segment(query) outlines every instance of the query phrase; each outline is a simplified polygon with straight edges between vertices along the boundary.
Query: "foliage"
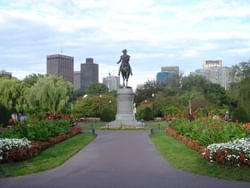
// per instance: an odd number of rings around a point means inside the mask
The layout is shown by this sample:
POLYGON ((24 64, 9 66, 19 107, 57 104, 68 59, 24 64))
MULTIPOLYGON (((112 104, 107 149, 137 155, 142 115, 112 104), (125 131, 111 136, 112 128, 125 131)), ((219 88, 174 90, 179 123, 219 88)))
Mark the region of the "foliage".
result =
POLYGON ((237 180, 246 181, 250 182, 250 168, 244 168, 230 167, 219 165, 215 163, 208 163, 207 161, 203 160, 201 156, 195 151, 189 148, 185 145, 174 138, 165 134, 155 134, 150 137, 152 141, 161 154, 167 161, 171 165, 179 169, 197 174, 198 174, 231 180, 237 180))
POLYGON ((0 175, 1 177, 6 176, 16 176, 25 175, 38 172, 43 171, 54 168, 62 164, 76 153, 92 141, 95 137, 93 134, 88 134, 84 133, 86 134, 79 134, 67 140, 53 146, 47 149, 42 152, 37 156, 29 160, 18 162, 20 163, 2 164, 0 166, 0 175))
POLYGON ((115 112, 110 108, 104 108, 101 113, 100 117, 102 121, 109 122, 115 119, 115 112))
POLYGON ((231 165, 242 166, 250 166, 250 138, 243 138, 241 139, 237 139, 229 142, 216 144, 212 144, 208 146, 207 147, 207 151, 203 154, 205 159, 209 161, 209 162, 213 162, 215 161, 219 163, 228 165, 233 166, 231 165))
POLYGON ((245 77, 250 77, 250 60, 247 62, 241 62, 238 64, 234 66, 233 67, 233 72, 236 77, 238 77, 238 79, 247 78, 245 77))
POLYGON ((249 85, 250 81, 250 77, 248 77, 246 78, 240 82, 239 94, 238 99, 240 105, 245 109, 248 114, 250 114, 250 83, 249 85))
POLYGON ((155 81, 148 81, 141 87, 137 87, 135 94, 135 102, 136 104, 140 104, 143 101, 148 99, 152 99, 152 94, 155 94, 161 91, 163 91, 164 87, 160 84, 155 81))
POLYGON ((33 74, 35 73, 31 74, 27 76, 23 79, 22 83, 25 87, 29 87, 29 88, 36 84, 39 79, 42 78, 47 77, 41 74, 33 74))
POLYGON ((75 103, 73 107, 72 112, 73 117, 99 117, 102 110, 102 109, 109 108, 115 113, 116 113, 116 100, 113 96, 107 95, 102 95, 102 97, 95 95, 91 95, 93 96, 82 97, 84 98, 79 98, 75 103))
POLYGON ((3 124, 1 125, 6 125, 8 122, 10 118, 11 114, 10 110, 7 109, 7 108, 0 104, 0 125, 3 124))
POLYGON ((172 122, 170 126, 175 129, 178 133, 182 134, 191 138, 198 141, 201 144, 205 146, 215 143, 226 142, 235 139, 241 138, 247 136, 247 133, 243 128, 242 124, 231 123, 227 122, 209 119, 204 120, 200 119, 190 122, 186 119, 178 119, 173 122, 172 122))
POLYGON ((0 162, 3 159, 2 154, 3 151, 9 151, 14 148, 19 149, 23 147, 29 147, 30 149, 31 145, 31 142, 26 138, 19 139, 15 138, 9 139, 11 138, 0 138, 0 162))
POLYGON ((33 86, 29 88, 29 91, 27 96, 28 107, 28 111, 35 114, 40 114, 51 113, 55 114, 58 113, 64 109, 72 94, 73 90, 73 86, 69 83, 64 81, 63 78, 50 75, 46 77, 44 77, 38 78, 38 80, 33 86))
POLYGON ((85 93, 83 90, 84 89, 79 88, 81 89, 74 90, 71 100, 72 101, 74 101, 81 97, 83 97, 85 93))
POLYGON ((249 115, 245 109, 243 107, 239 106, 233 111, 232 116, 232 120, 235 121, 244 122, 248 122, 250 119, 249 115))
POLYGON ((45 121, 36 121, 26 122, 22 125, 16 126, 11 129, 9 129, 5 131, 0 132, 0 138, 21 138, 25 137, 30 140, 38 140, 45 141, 49 139, 49 138, 57 135, 61 133, 66 133, 68 132, 70 128, 70 124, 68 120, 49 120, 45 121))
POLYGON ((190 75, 191 76, 184 77, 182 81, 182 91, 192 91, 200 93, 210 102, 217 105, 229 104, 229 99, 226 95, 225 89, 219 85, 211 82, 200 76, 196 76, 190 75))
POLYGON ((178 97, 174 96, 160 96, 156 95, 156 97, 154 101, 153 102, 153 106, 154 114, 155 114, 159 117, 163 117, 165 114, 165 109, 169 106, 174 106, 180 109, 181 108, 179 104, 179 100, 178 97))
POLYGON ((141 119, 147 121, 152 120, 154 118, 153 113, 152 105, 150 104, 146 104, 144 105, 142 107, 142 105, 138 108, 137 109, 137 113, 136 115, 138 119, 141 119))
POLYGON ((86 91, 87 95, 98 95, 103 94, 101 95, 105 94, 108 94, 108 87, 104 84, 98 83, 94 83, 90 85, 89 86, 86 91))
POLYGON ((174 116, 173 115, 181 114, 182 112, 178 107, 174 106, 165 106, 165 108, 163 108, 164 117, 166 115, 174 116))
POLYGON ((19 80, 13 78, 11 79, 3 77, 1 78, 0 79, 0 104, 7 109, 11 111, 15 111, 16 103, 17 105, 17 100, 20 94, 20 81, 17 81, 19 80))

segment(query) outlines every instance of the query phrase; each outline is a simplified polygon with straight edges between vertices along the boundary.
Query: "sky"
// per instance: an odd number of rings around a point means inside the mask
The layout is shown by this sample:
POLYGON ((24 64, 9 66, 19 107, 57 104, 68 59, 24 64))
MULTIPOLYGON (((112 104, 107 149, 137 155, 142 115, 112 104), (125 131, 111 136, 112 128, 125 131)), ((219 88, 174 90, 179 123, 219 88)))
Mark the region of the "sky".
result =
POLYGON ((0 69, 12 72, 13 76, 23 79, 27 75, 33 73, 46 73, 46 56, 50 54, 62 53, 66 55, 74 56, 74 70, 80 70, 80 64, 85 62, 85 58, 92 57, 99 66, 99 81, 110 73, 117 76, 119 65, 115 64, 119 59, 122 50, 126 48, 131 58, 130 63, 134 73, 128 84, 134 87, 138 84, 142 84, 148 80, 156 79, 156 75, 160 70, 162 66, 179 66, 185 75, 201 67, 204 60, 222 60, 224 66, 231 66, 243 61, 248 61, 250 57, 250 0, 125 0, 21 0, 0 0, 0 69))

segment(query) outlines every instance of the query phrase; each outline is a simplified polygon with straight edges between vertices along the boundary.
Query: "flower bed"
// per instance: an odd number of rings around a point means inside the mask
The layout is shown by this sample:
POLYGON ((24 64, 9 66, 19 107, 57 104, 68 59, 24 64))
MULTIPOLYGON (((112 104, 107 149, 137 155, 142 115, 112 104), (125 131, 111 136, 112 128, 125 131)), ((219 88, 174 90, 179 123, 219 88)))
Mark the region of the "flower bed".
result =
POLYGON ((250 166, 250 138, 246 138, 248 134, 248 124, 246 125, 239 124, 233 123, 228 123, 223 121, 213 120, 201 120, 201 119, 190 122, 188 120, 180 119, 175 121, 171 123, 171 128, 166 128, 166 133, 177 138, 189 147, 197 151, 203 155, 204 159, 210 162, 217 162, 221 164, 233 166, 250 166), (217 142, 219 144, 213 144, 217 142), (208 148, 204 148, 205 145, 208 148))
POLYGON ((204 159, 208 160, 209 162, 213 162, 215 161, 221 164, 233 166, 250 166, 250 138, 243 138, 241 139, 237 139, 233 141, 227 142, 226 143, 212 144, 208 146, 206 151, 203 153, 204 157, 204 159))
POLYGON ((165 129, 165 132, 169 135, 174 137, 186 145, 190 148, 196 151, 201 154, 203 154, 206 150, 206 148, 198 143, 197 141, 193 140, 190 138, 186 136, 182 135, 178 133, 173 129, 169 127, 165 129))
POLYGON ((13 162, 19 161, 23 160, 28 159, 36 155, 41 151, 51 146, 69 138, 81 132, 81 128, 78 126, 73 126, 68 133, 61 133, 58 135, 50 138, 46 141, 30 141, 26 138, 21 139, 9 138, 0 138, 0 163, 13 162))
POLYGON ((230 123, 218 120, 206 119, 198 119, 194 121, 191 122, 186 119, 177 119, 170 124, 170 128, 171 127, 176 130, 177 133, 184 135, 198 141, 201 145, 207 146, 214 143, 228 142, 228 141, 237 139, 245 137, 249 134, 248 133, 243 127, 242 124, 230 123))
POLYGON ((11 138, 0 138, 0 162, 2 159, 3 161, 5 157, 6 159, 6 153, 7 153, 12 150, 25 150, 31 148, 31 142, 26 138, 19 139, 13 138, 9 139, 11 138))

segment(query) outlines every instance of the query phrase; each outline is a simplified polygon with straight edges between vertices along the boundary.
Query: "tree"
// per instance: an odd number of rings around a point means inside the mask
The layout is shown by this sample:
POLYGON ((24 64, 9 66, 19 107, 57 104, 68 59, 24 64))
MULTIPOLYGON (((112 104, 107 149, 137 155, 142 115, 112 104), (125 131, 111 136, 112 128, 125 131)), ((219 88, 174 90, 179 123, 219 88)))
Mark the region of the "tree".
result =
POLYGON ((135 103, 140 104, 142 101, 152 98, 152 94, 155 94, 159 92, 159 91, 163 91, 164 88, 163 85, 162 85, 158 83, 154 80, 150 81, 147 81, 142 87, 138 87, 136 90, 135 95, 135 103))
POLYGON ((207 81, 204 77, 195 75, 191 75, 189 76, 183 77, 182 82, 182 90, 185 91, 194 91, 203 92, 206 87, 209 82, 210 81, 207 81))
POLYGON ((250 114, 250 83, 249 85, 250 81, 250 77, 248 77, 246 78, 240 82, 239 94, 238 99, 240 107, 241 106, 245 109, 248 114, 250 114))
POLYGON ((233 69, 233 74, 236 78, 236 80, 238 79, 240 80, 247 77, 250 77, 250 60, 247 62, 242 62, 232 67, 233 69))
POLYGON ((66 82, 60 77, 49 75, 50 76, 42 77, 38 78, 38 80, 33 86, 29 88, 29 91, 27 96, 28 106, 28 110, 31 112, 38 114, 51 113, 55 114, 61 111, 67 104, 73 92, 73 85, 68 82, 66 82))
POLYGON ((23 79, 22 84, 27 87, 30 87, 37 83, 38 79, 41 78, 45 77, 45 75, 39 74, 33 74, 35 73, 31 74, 27 76, 23 79))
POLYGON ((72 115, 75 117, 100 117, 100 115, 104 109, 109 109, 113 112, 116 113, 116 100, 113 96, 107 95, 102 95, 101 97, 96 95, 91 95, 89 96, 83 97, 78 99, 75 103, 72 110, 72 115))
POLYGON ((20 95, 20 81, 14 78, 11 79, 7 78, 3 78, 5 77, 1 78, 0 79, 0 104, 7 109, 11 111, 16 111, 16 107, 17 101, 20 95))
POLYGON ((86 91, 87 95, 97 95, 104 94, 108 94, 108 89, 106 85, 104 84, 98 83, 94 83, 92 84, 88 87, 86 91))

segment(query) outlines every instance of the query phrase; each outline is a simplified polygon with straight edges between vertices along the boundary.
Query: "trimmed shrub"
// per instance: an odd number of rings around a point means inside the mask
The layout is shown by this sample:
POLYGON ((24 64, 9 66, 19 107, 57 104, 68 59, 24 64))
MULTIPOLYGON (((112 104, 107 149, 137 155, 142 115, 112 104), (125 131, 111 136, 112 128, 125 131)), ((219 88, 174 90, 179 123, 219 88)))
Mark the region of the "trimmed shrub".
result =
POLYGON ((101 113, 100 117, 102 121, 108 122, 111 121, 115 119, 115 112, 111 110, 113 109, 108 108, 104 108, 101 113))
POLYGON ((247 122, 250 120, 249 116, 247 112, 244 108, 240 106, 241 107, 236 108, 235 111, 233 111, 232 117, 233 121, 234 121, 244 122, 242 123, 247 122))
POLYGON ((8 122, 10 118, 11 114, 11 112, 6 108, 2 105, 0 103, 0 125, 6 125, 8 122))
POLYGON ((154 116, 153 115, 153 111, 150 107, 146 107, 144 110, 143 115, 143 119, 146 121, 153 120, 154 116))

